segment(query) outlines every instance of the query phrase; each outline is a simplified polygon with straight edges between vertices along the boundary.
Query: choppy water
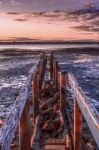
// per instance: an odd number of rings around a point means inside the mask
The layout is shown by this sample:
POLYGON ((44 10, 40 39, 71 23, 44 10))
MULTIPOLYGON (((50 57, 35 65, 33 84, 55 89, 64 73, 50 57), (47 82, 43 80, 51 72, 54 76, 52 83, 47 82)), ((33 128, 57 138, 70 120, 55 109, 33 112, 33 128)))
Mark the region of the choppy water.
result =
POLYGON ((99 111, 99 51, 93 51, 93 53, 84 51, 85 52, 78 53, 80 52, 72 52, 72 53, 68 51, 69 52, 64 52, 60 54, 61 53, 56 54, 56 57, 59 63, 60 69, 66 72, 72 72, 76 78, 79 84, 82 88, 86 94, 90 99, 95 108, 99 111))
MULTIPOLYGON (((28 75, 28 72, 38 58, 38 56, 30 54, 22 55, 17 54, 15 55, 4 55, 2 54, 4 53, 0 54, 0 118, 6 118, 9 114, 15 100, 18 95, 21 88, 24 84, 28 75)), ((59 50, 55 55, 57 59, 59 62, 61 69, 67 72, 72 72, 76 78, 79 84, 83 89, 85 91, 86 95, 90 97, 91 101, 95 108, 99 111, 99 50, 95 51, 93 47, 93 51, 85 51, 85 50, 81 52, 79 50, 74 52, 73 50, 72 53, 70 49, 70 51, 59 52, 59 50)), ((53 49, 53 46, 50 48, 53 49)))
POLYGON ((37 56, 36 54, 35 56, 30 54, 28 55, 26 54, 25 56, 19 55, 13 56, 11 53, 11 56, 3 55, 4 54, 0 55, 0 119, 4 119, 10 114, 11 108, 13 105, 20 91, 20 90, 24 84, 27 78, 28 74, 28 73, 30 69, 35 63, 38 59, 39 55, 37 56))

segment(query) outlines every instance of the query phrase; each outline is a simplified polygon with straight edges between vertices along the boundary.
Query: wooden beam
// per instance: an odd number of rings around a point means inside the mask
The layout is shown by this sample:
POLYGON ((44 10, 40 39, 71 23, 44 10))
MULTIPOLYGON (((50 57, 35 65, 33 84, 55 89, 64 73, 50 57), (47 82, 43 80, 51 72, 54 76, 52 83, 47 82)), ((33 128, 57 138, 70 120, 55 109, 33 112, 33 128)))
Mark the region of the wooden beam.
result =
POLYGON ((36 115, 34 127, 34 131, 31 139, 31 150, 40 150, 41 148, 40 149, 41 145, 40 143, 41 141, 41 137, 42 133, 41 128, 42 120, 42 116, 39 114, 37 117, 36 115))
POLYGON ((54 60, 53 65, 53 84, 55 87, 56 92, 58 88, 58 62, 54 60))
POLYGON ((29 104, 26 104, 22 113, 22 114, 19 125, 19 149, 22 150, 31 150, 31 132, 30 119, 29 108, 29 104))
POLYGON ((35 119, 38 114, 39 110, 39 78, 38 71, 37 71, 32 81, 32 98, 33 104, 33 108, 34 114, 33 112, 34 118, 34 122, 35 124, 35 119))
POLYGON ((20 119, 26 103, 28 98, 29 90, 30 89, 33 76, 34 76, 40 61, 40 59, 36 61, 34 65, 31 69, 28 76, 26 81, 20 92, 20 93, 15 102, 11 110, 11 112, 3 126, 0 129, 0 146, 1 150, 9 150, 10 148, 10 146, 12 142, 15 135, 16 130, 18 126, 19 122, 20 119))
POLYGON ((50 59, 50 78, 52 82, 53 79, 53 54, 51 54, 50 59))
POLYGON ((56 60, 55 67, 56 65, 55 70, 56 68, 55 73, 55 86, 57 92, 58 89, 58 83, 59 85, 58 78, 58 62, 56 60))
POLYGON ((55 84, 55 59, 53 59, 53 87, 55 84))
POLYGON ((86 122, 87 122, 88 126, 89 127, 94 138, 99 149, 99 114, 96 110, 92 104, 90 99, 86 96, 81 88, 81 86, 80 88, 76 80, 73 75, 74 74, 69 73, 68 76, 68 78, 69 84, 76 98, 77 103, 83 115, 86 122))
POLYGON ((42 86, 42 85, 45 73, 46 64, 47 62, 46 57, 43 53, 42 59, 40 63, 39 70, 39 83, 40 89, 42 86))
POLYGON ((65 117, 66 103, 66 95, 65 91, 66 87, 65 75, 62 71, 60 74, 60 95, 61 107, 61 111, 63 115, 64 119, 65 117))
POLYGON ((81 150, 81 145, 82 131, 82 114, 79 108, 75 97, 74 102, 74 150, 81 150))

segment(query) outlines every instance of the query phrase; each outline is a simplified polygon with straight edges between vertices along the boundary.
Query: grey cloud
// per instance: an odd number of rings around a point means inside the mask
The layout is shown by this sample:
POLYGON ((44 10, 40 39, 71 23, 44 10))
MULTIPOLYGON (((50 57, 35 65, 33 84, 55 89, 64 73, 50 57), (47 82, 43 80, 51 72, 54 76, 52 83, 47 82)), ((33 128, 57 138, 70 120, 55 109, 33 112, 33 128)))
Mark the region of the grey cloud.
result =
POLYGON ((5 14, 10 15, 19 15, 19 13, 17 12, 8 12, 5 14))
POLYGON ((91 24, 85 25, 84 24, 77 26, 73 27, 74 29, 88 32, 95 32, 99 34, 99 26, 98 26, 95 24, 91 24))
POLYGON ((34 39, 26 37, 9 37, 10 40, 21 41, 34 41, 38 39, 34 39))
POLYGON ((28 20, 25 18, 17 18, 19 19, 14 19, 15 21, 22 22, 26 22, 28 20))
POLYGON ((89 25, 82 25, 78 26, 72 27, 79 30, 87 31, 91 31, 90 32, 92 31, 92 27, 89 25))
POLYGON ((29 20, 33 20, 31 19, 36 18, 46 19, 46 23, 47 21, 48 23, 49 24, 54 21, 61 21, 59 22, 63 21, 66 22, 66 21, 70 22, 78 22, 78 26, 74 26, 73 23, 72 23, 72 27, 70 28, 73 28, 77 30, 85 31, 90 32, 98 32, 99 30, 99 10, 91 7, 90 9, 88 8, 89 9, 76 10, 78 11, 69 12, 57 10, 50 12, 38 12, 22 13, 12 12, 8 12, 7 15, 12 15, 14 16, 15 14, 15 19, 13 20, 20 22, 25 22, 29 20), (17 15, 17 19, 16 17, 17 15))

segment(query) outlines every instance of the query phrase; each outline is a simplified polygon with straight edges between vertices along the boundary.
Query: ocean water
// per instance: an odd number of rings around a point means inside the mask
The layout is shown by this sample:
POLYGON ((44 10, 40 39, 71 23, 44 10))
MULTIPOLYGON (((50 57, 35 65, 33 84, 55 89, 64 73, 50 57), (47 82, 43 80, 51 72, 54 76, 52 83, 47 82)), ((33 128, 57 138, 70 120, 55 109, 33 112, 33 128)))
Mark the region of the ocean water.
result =
POLYGON ((9 45, 11 44, 7 45, 8 44, 4 45, 0 45, 0 50, 3 49, 16 49, 14 48, 21 49, 25 49, 40 50, 49 50, 47 49, 52 50, 54 50, 68 48, 78 48, 76 47, 80 48, 84 48, 86 47, 93 48, 91 47, 95 48, 98 48, 99 46, 99 44, 76 44, 78 45, 74 44, 17 44, 9 45))
POLYGON ((88 52, 84 50, 85 51, 79 52, 73 52, 67 51, 55 54, 56 59, 58 60, 60 69, 66 73, 71 72, 69 73, 73 73, 74 76, 78 82, 79 86, 83 89, 84 93, 89 97, 92 104, 97 110, 99 113, 99 51, 92 50, 94 51, 92 52, 88 51, 88 52))
POLYGON ((15 55, 14 52, 12 55, 12 51, 11 49, 10 53, 5 53, 5 49, 3 53, 0 53, 0 119, 6 119, 7 117, 10 113, 14 103, 16 99, 19 94, 21 89, 25 82, 28 76, 29 71, 34 64, 38 61, 39 55, 25 54, 26 55, 19 53, 15 55))
MULTIPOLYGON (((77 80, 80 86, 81 86, 85 93, 90 99, 92 103, 99 113, 99 45, 72 45, 74 44, 70 45, 69 44, 65 45, 63 44, 59 45, 53 44, 38 45, 34 44, 36 45, 0 45, 0 50, 5 49, 7 48, 13 50, 14 52, 17 47, 20 51, 24 49, 39 50, 57 50, 64 49, 64 51, 59 51, 55 52, 55 56, 59 63, 60 69, 66 72, 72 72, 77 80), (66 48, 70 48, 75 49, 76 47, 76 51, 66 50, 66 48), (79 47, 81 50, 83 51, 79 51, 79 47), (94 48, 98 48, 97 50, 94 48)), ((38 56, 31 54, 21 54, 12 55, 11 52, 8 56, 7 53, 5 56, 4 52, 0 53, 0 118, 6 118, 10 113, 11 107, 13 107, 13 103, 14 103, 20 91, 20 90, 24 84, 28 75, 28 73, 30 69, 38 58, 38 56)))

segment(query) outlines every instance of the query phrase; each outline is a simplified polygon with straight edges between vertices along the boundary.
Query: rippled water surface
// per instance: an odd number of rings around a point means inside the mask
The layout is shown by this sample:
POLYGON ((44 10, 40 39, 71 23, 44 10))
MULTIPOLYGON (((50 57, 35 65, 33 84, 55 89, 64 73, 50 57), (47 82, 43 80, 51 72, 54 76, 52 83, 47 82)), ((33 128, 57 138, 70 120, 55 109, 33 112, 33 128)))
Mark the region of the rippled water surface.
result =
MULTIPOLYGON (((27 54, 29 53, 24 54, 23 51, 21 54, 19 53, 12 55, 12 49, 9 54, 7 53, 0 53, 0 117, 1 119, 6 118, 9 114, 11 109, 10 109, 15 101, 19 93, 21 88, 24 84, 28 75, 28 73, 30 69, 34 64, 36 60, 38 60, 39 55, 27 54)), ((59 63, 60 69, 66 72, 72 72, 76 78, 79 84, 82 88, 86 94, 88 96, 89 96, 92 103, 99 112, 99 48, 98 50, 94 50, 94 47, 92 51, 92 49, 87 51, 87 49, 83 51, 79 51, 79 49, 75 51, 67 50, 61 51, 57 51, 55 54, 55 56, 59 63)))
POLYGON ((99 111, 99 50, 97 51, 92 50, 94 51, 89 52, 91 51, 73 52, 69 52, 71 51, 65 52, 58 53, 57 52, 56 57, 59 62, 60 67, 63 71, 68 72, 72 72, 76 78, 79 84, 82 88, 86 94, 90 99, 97 110, 99 111))
POLYGON ((9 114, 14 103, 20 91, 20 90, 24 84, 27 78, 29 71, 31 68, 35 63, 38 60, 39 56, 39 55, 26 54, 24 55, 20 54, 12 55, 11 52, 5 54, 5 52, 0 55, 0 118, 6 118, 9 114))

